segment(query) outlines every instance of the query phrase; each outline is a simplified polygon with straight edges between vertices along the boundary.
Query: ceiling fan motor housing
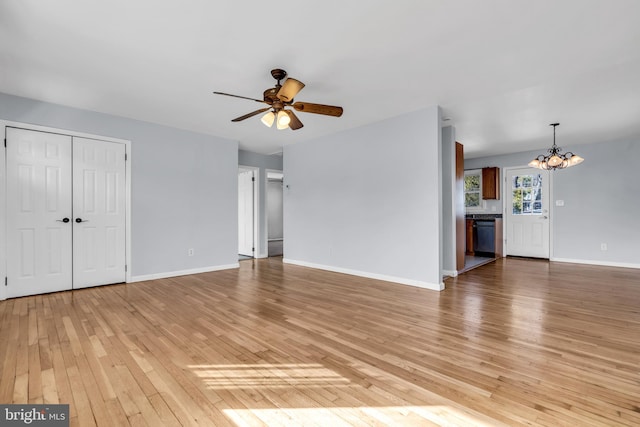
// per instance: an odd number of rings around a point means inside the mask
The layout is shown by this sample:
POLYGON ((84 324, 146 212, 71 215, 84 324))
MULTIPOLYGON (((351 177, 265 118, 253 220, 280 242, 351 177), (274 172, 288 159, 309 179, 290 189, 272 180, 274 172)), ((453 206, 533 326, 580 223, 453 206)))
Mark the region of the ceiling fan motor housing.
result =
POLYGON ((285 70, 279 69, 274 69, 270 71, 273 78, 279 81, 283 79, 287 76, 287 72, 285 70))
POLYGON ((277 98, 277 94, 279 91, 280 87, 279 85, 273 88, 270 88, 264 91, 263 94, 264 101, 270 104, 280 100, 277 98))

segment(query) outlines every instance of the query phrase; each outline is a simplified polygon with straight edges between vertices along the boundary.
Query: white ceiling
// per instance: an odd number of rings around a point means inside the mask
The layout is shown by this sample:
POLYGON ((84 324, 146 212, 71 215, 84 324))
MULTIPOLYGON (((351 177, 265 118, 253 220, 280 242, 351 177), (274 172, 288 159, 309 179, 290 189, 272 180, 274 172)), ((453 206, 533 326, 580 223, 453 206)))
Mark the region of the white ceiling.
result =
POLYGON ((640 137, 640 0, 403 0, 287 2, 212 0, 172 1, 160 0, 55 0, 1 0, 0 5, 0 92, 172 126, 236 140, 242 149, 268 154, 281 151, 282 146, 348 129, 437 104, 456 129, 457 139, 465 145, 465 155, 473 157, 549 147, 553 136, 548 124, 559 121, 558 144, 567 150, 576 144, 640 137), (299 131, 269 129, 260 123, 259 116, 234 124, 230 120, 262 106, 254 102, 211 94, 215 90, 261 99, 262 92, 275 84, 270 69, 283 68, 306 85, 296 100, 344 106, 344 115, 340 118, 298 113, 305 126, 299 131))

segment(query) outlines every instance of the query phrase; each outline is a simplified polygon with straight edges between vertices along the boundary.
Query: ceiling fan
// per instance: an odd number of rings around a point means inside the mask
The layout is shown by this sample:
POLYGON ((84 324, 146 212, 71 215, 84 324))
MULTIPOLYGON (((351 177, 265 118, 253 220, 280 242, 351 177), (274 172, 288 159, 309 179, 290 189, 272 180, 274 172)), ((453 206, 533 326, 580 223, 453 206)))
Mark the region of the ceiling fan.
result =
POLYGON ((342 107, 304 102, 294 102, 294 97, 305 87, 304 83, 292 78, 287 78, 282 85, 281 82, 287 75, 286 71, 279 69, 273 69, 270 74, 278 81, 274 88, 270 88, 264 91, 262 100, 236 95, 220 92, 212 92, 216 94, 251 100, 269 105, 268 106, 236 118, 231 122, 238 122, 262 113, 267 112, 261 120, 266 126, 271 127, 275 121, 277 129, 288 129, 296 130, 303 127, 302 123, 291 109, 285 109, 285 107, 291 107, 299 112, 312 113, 338 117, 342 115, 343 111, 342 107))

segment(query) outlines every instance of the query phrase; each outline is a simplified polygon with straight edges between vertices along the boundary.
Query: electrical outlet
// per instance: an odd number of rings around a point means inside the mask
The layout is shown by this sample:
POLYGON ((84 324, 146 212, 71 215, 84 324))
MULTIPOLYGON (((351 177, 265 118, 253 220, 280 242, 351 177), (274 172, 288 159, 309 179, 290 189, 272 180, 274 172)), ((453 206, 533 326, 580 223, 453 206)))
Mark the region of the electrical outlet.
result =
POLYGON ((600 247, 601 251, 607 251, 608 249, 608 247, 606 243, 601 243, 600 247))
POLYGON ((564 206, 564 200, 556 200, 555 203, 555 205, 560 207, 564 206))
POLYGON ((188 251, 188 256, 194 256, 194 250, 193 248, 189 248, 188 251))

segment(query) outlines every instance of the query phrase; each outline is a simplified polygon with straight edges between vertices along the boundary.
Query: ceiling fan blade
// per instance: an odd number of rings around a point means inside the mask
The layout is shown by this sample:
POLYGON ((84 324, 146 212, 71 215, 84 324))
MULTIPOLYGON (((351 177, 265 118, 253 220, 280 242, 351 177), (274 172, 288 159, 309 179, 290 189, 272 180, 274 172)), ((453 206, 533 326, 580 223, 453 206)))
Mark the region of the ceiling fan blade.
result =
POLYGON ((244 115, 231 120, 233 122, 238 122, 254 116, 266 111, 270 109, 272 107, 265 107, 267 108, 260 109, 244 115))
POLYGON ((297 111, 302 112, 319 114, 332 116, 336 117, 340 117, 343 113, 343 108, 338 106, 333 106, 303 102, 296 102, 291 106, 297 111))
POLYGON ((265 103, 265 101, 247 97, 236 95, 225 93, 215 91, 212 93, 219 95, 221 95, 233 97, 250 100, 262 103, 265 103))
POLYGON ((277 92, 277 97, 281 100, 285 102, 291 102, 298 93, 304 88, 305 84, 297 80, 292 78, 288 78, 284 83, 278 93, 277 92))
POLYGON ((293 111, 288 110, 284 110, 288 115, 290 117, 289 128, 293 130, 296 130, 302 128, 303 126, 302 122, 300 121, 293 111))

